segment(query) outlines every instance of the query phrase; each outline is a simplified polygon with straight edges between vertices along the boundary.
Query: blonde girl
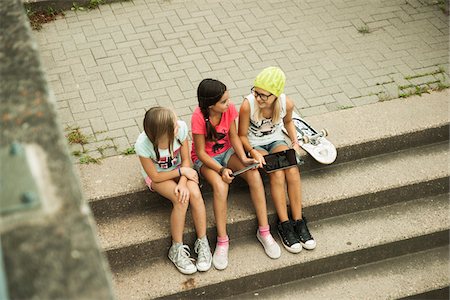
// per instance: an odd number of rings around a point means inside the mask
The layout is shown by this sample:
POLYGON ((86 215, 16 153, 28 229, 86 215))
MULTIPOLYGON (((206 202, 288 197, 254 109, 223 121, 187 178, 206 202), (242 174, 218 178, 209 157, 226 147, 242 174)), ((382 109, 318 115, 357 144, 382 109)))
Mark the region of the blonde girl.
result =
POLYGON ((168 257, 182 274, 192 274, 197 271, 207 271, 211 266, 212 256, 206 234, 206 213, 203 199, 198 184, 198 174, 191 166, 187 139, 188 131, 186 123, 177 119, 175 114, 172 110, 161 107, 153 107, 146 112, 143 123, 144 131, 139 136, 134 147, 142 165, 142 174, 148 187, 172 202, 173 206, 170 217, 172 244, 169 250, 168 257), (193 219, 197 237, 194 248, 198 256, 195 265, 190 257, 189 247, 183 244, 183 235, 186 213, 189 205, 191 205, 193 219))
MULTIPOLYGON (((251 94, 246 97, 241 105, 239 117, 239 134, 244 148, 249 154, 253 158, 261 164, 265 164, 264 155, 289 149, 282 132, 283 124, 287 131, 292 143, 291 147, 299 152, 299 147, 296 135, 296 130, 292 120, 292 113, 294 106, 293 101, 283 93, 285 82, 285 75, 282 70, 276 67, 268 67, 258 74, 254 82, 254 86, 251 90, 251 94)), ((300 174, 298 168, 289 168, 268 174, 272 198, 279 220, 277 228, 284 247, 291 253, 299 253, 302 248, 309 249, 315 249, 316 243, 308 229, 306 221, 302 216, 302 202, 300 174), (286 185, 289 198, 291 220, 288 213, 285 187, 286 185)))
MULTIPOLYGON (((194 166, 209 183, 213 190, 213 206, 217 229, 217 242, 213 257, 213 264, 217 270, 224 270, 228 264, 228 257, 229 239, 226 228, 227 220, 227 201, 229 185, 233 179, 232 172, 254 163, 255 160, 247 157, 243 149, 242 144, 238 136, 235 121, 238 115, 237 110, 229 98, 229 93, 226 87, 222 82, 212 79, 204 79, 198 86, 197 93, 199 106, 195 110, 192 116, 192 123, 193 144, 191 153, 194 166)), ((257 233, 257 238, 262 244, 268 256, 274 259, 280 257, 280 248, 272 237, 268 223, 265 194, 262 180, 257 170, 253 169, 239 175, 248 183, 253 204, 255 208, 259 226, 257 233)))

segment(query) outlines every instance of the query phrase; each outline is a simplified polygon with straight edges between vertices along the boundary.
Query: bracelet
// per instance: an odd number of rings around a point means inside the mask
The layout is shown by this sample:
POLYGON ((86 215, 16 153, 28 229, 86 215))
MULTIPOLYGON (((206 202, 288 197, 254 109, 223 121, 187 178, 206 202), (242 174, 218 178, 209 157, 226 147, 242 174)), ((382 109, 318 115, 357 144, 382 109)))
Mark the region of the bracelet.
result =
POLYGON ((221 177, 223 173, 223 172, 225 169, 225 167, 223 167, 218 171, 220 172, 218 172, 221 177))
POLYGON ((178 173, 180 177, 182 176, 181 172, 181 168, 179 167, 180 168, 176 168, 178 169, 178 173))

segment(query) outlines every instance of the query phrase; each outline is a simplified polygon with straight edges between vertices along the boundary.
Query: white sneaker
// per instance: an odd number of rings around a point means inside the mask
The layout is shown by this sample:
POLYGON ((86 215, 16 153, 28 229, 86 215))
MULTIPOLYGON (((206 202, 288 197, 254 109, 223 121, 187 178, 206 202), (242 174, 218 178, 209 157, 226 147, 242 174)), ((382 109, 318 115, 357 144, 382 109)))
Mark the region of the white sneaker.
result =
POLYGON ((219 246, 217 244, 213 255, 213 263, 214 267, 218 270, 222 270, 226 268, 228 264, 228 246, 219 246))
POLYGON ((203 272, 208 270, 211 268, 212 260, 211 250, 210 249, 207 237, 205 235, 202 239, 197 239, 194 246, 194 251, 198 254, 197 259, 196 266, 198 270, 203 272))
POLYGON ((274 259, 278 259, 281 255, 281 250, 279 246, 270 233, 266 236, 265 237, 261 236, 259 230, 257 230, 256 236, 257 238, 263 246, 266 253, 270 258, 274 259))
POLYGON ((193 259, 190 258, 189 247, 186 245, 181 244, 183 243, 174 243, 169 250, 168 256, 169 258, 174 264, 181 273, 189 275, 195 273, 197 270, 196 266, 193 263, 193 259))

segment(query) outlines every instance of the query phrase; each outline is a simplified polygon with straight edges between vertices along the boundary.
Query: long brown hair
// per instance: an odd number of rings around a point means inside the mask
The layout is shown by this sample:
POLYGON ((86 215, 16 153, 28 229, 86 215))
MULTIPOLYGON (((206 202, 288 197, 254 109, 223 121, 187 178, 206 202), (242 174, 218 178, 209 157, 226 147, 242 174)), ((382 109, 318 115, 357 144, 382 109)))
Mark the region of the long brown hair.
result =
POLYGON ((197 92, 198 101, 199 107, 202 113, 205 120, 207 133, 206 138, 207 141, 218 141, 218 136, 217 132, 213 126, 210 121, 209 111, 209 107, 216 104, 220 100, 227 89, 225 84, 217 80, 208 78, 201 81, 198 87, 197 92))
POLYGON ((143 122, 144 131, 151 142, 152 142, 154 150, 158 161, 160 159, 159 148, 159 142, 162 137, 167 136, 169 140, 169 153, 173 158, 173 145, 175 137, 174 133, 176 118, 174 112, 170 109, 162 107, 151 107, 145 114, 143 122))

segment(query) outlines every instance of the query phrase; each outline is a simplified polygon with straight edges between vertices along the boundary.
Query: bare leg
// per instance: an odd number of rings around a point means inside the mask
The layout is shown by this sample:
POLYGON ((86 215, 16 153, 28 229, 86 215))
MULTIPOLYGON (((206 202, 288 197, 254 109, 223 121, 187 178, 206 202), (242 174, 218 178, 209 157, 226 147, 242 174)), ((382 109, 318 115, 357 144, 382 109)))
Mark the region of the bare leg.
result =
POLYGON ((293 220, 298 220, 302 218, 302 201, 301 186, 300 173, 298 168, 290 168, 284 170, 285 172, 287 184, 287 188, 290 202, 290 206, 293 220))
POLYGON ((178 199, 174 192, 177 183, 173 180, 169 180, 159 183, 152 183, 152 188, 162 196, 168 199, 172 202, 173 206, 170 218, 171 229, 171 233, 173 241, 179 243, 183 243, 183 234, 185 223, 186 213, 188 208, 189 202, 181 203, 178 199))
POLYGON ((226 224, 227 222, 227 205, 228 193, 229 185, 223 181, 220 175, 215 171, 205 166, 202 166, 201 171, 202 174, 213 188, 213 207, 215 218, 217 230, 217 234, 219 237, 223 237, 227 236, 226 224))
MULTIPOLYGON (((240 175, 246 181, 249 186, 250 193, 253 204, 255 209, 259 227, 268 225, 267 208, 264 187, 261 177, 257 169, 253 169, 245 172, 240 175)), ((245 167, 236 155, 232 155, 227 165, 234 171, 241 169, 245 167)))
POLYGON ((188 180, 187 185, 190 193, 190 197, 189 202, 192 210, 192 214, 197 236, 200 238, 206 235, 206 211, 204 201, 201 194, 198 184, 193 181, 188 180))
MULTIPOLYGON (((269 174, 271 193, 274 204, 279 220, 281 223, 285 221, 289 220, 287 210, 286 187, 286 179, 285 170, 280 170, 269 174)), ((286 145, 280 145, 273 149, 272 153, 278 152, 289 149, 286 145)))

